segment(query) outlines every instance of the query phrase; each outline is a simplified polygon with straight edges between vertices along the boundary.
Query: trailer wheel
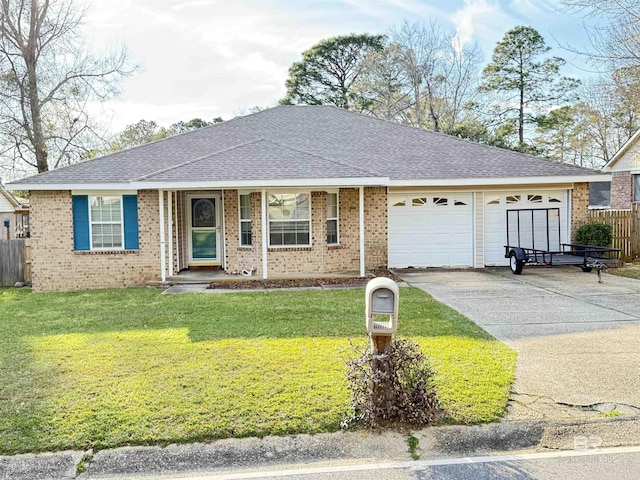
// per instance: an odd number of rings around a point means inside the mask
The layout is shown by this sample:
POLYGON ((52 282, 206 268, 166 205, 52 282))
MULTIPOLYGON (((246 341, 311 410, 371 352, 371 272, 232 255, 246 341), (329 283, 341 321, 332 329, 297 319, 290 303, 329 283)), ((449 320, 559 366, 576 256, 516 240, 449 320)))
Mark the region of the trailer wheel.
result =
POLYGON ((592 267, 582 266, 581 268, 583 272, 588 273, 592 271, 592 267))
POLYGON ((511 251, 510 258, 510 266, 512 273, 517 275, 522 273, 524 262, 523 260, 518 260, 515 253, 511 251))

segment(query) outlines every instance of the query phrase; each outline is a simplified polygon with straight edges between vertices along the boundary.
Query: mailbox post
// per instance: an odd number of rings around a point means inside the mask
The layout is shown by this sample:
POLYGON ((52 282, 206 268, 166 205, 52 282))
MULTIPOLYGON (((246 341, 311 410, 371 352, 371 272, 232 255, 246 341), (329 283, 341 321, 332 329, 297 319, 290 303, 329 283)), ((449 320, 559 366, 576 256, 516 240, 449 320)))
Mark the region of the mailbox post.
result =
POLYGON ((399 289, 397 284, 391 279, 384 277, 379 277, 371 280, 367 283, 365 295, 366 324, 367 330, 370 336, 373 354, 382 354, 387 352, 391 342, 391 338, 397 329, 398 305, 399 301, 399 289))
POLYGON ((398 285, 391 279, 384 277, 373 278, 368 282, 365 291, 366 326, 370 337, 372 354, 370 366, 372 375, 372 382, 370 391, 372 404, 378 409, 388 411, 395 405, 396 397, 392 386, 392 380, 395 376, 389 354, 392 337, 397 329, 399 294, 398 285))

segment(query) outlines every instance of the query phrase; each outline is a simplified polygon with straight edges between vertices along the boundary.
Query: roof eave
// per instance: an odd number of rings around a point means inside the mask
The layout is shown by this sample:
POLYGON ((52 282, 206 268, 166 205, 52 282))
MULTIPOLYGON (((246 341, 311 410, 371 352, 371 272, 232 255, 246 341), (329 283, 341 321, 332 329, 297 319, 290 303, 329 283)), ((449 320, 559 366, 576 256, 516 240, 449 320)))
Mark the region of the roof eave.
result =
POLYGON ((187 181, 183 182, 175 181, 134 181, 126 183, 81 183, 41 184, 17 183, 6 186, 13 190, 51 191, 58 190, 91 190, 110 191, 164 189, 168 190, 177 189, 201 189, 270 188, 293 187, 339 187, 362 186, 387 186, 389 182, 389 177, 345 177, 343 178, 327 178, 252 180, 224 181, 187 181))
POLYGON ((607 181, 611 181, 611 174, 605 173, 600 174, 576 175, 543 176, 499 178, 474 178, 428 179, 419 179, 391 180, 388 186, 395 187, 430 187, 480 186, 543 184, 560 184, 569 182, 576 183, 607 181))

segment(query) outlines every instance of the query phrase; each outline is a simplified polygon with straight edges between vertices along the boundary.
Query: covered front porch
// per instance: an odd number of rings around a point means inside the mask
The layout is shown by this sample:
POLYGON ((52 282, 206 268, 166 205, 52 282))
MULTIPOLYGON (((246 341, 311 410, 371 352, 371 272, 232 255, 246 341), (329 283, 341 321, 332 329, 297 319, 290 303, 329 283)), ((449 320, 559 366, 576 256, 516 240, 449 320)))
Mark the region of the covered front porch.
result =
POLYGON ((259 278, 263 279, 347 275, 365 277, 367 267, 386 265, 386 187, 356 186, 317 186, 302 188, 282 188, 158 189, 159 259, 160 282, 198 283, 243 278, 259 278), (374 211, 380 218, 366 226, 365 215, 374 211))

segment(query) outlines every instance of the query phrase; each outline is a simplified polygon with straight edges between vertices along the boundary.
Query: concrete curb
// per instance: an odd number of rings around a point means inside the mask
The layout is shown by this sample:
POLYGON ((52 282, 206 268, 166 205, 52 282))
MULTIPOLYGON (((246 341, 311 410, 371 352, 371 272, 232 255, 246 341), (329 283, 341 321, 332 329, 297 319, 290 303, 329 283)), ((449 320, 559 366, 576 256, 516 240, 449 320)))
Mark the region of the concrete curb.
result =
POLYGON ((84 456, 86 452, 78 451, 65 451, 61 452, 32 454, 27 454, 11 456, 0 456, 0 479, 4 480, 51 479, 71 479, 77 476, 77 467, 84 456))
MULTIPOLYGON (((219 440, 210 443, 141 447, 125 447, 101 451, 92 456, 80 451, 8 456, 0 457, 0 479, 24 480, 33 478, 62 480, 74 479, 139 478, 150 475, 180 475, 203 472, 220 472, 233 468, 261 468, 279 465, 307 464, 321 462, 380 461, 411 461, 406 441, 409 433, 357 431, 310 435, 219 440), (79 473, 76 466, 84 459, 86 471, 79 473)), ((451 426, 433 427, 410 433, 420 441, 416 452, 423 458, 446 458, 527 450, 567 450, 640 445, 640 417, 619 417, 587 420, 555 421, 506 422, 479 426, 451 426)))

